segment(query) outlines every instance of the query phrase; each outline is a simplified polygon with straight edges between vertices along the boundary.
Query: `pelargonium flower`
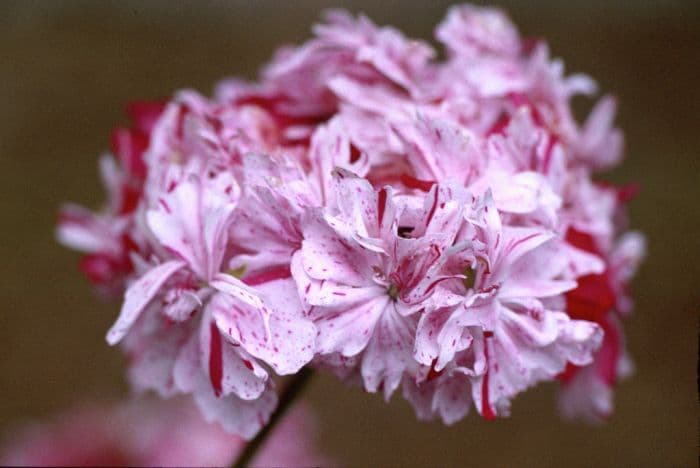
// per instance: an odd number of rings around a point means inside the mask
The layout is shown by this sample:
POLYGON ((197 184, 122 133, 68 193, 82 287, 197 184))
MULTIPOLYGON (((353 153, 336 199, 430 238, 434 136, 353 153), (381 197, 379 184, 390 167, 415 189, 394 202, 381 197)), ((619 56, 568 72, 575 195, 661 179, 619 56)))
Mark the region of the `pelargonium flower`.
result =
POLYGON ((465 296, 457 307, 439 310, 423 317, 417 334, 417 358, 439 372, 463 350, 475 352, 472 366, 464 368, 465 374, 472 377, 473 400, 482 415, 489 418, 508 411, 509 399, 541 380, 551 380, 564 370, 567 362, 585 365, 591 363, 593 351, 600 345, 601 329, 593 322, 572 320, 549 304, 549 300, 576 286, 572 278, 603 268, 601 262, 596 258, 570 248, 550 232, 544 229, 503 226, 492 199, 488 196, 476 210, 473 231, 467 235, 471 242, 482 244, 473 253, 475 260, 465 268, 465 279, 456 291, 465 296))
MULTIPOLYGON (((245 441, 205 422, 192 404, 180 399, 161 401, 150 399, 138 399, 122 402, 86 402, 76 405, 47 421, 27 423, 18 427, 4 439, 0 451, 0 462, 5 466, 225 466, 242 450, 245 441)), ((326 465, 331 461, 321 454, 314 445, 315 426, 312 413, 305 407, 299 407, 282 421, 278 429, 253 461, 256 466, 299 466, 326 465)))
POLYGON ((212 98, 184 90, 156 112, 135 113, 138 134, 117 132, 122 168, 104 163, 112 202, 99 214, 69 206, 59 225, 59 240, 99 258, 89 277, 125 294, 120 316, 108 334, 109 343, 121 342, 130 359, 129 374, 133 387, 166 395, 191 393, 206 417, 250 439, 267 421, 277 402, 275 379, 311 367, 327 370, 388 398, 400 387, 420 418, 440 417, 448 425, 466 416, 472 404, 485 419, 508 415, 512 399, 542 381, 561 381, 563 413, 595 419, 610 413, 613 383, 631 367, 623 345, 622 320, 633 306, 626 288, 644 252, 643 236, 626 231, 625 205, 632 191, 597 182, 593 172, 613 166, 621 159, 623 136, 614 126, 615 100, 605 96, 582 125, 575 120, 569 102, 574 95, 593 95, 596 83, 584 75, 565 75, 562 61, 551 59, 546 43, 522 38, 507 16, 497 9, 465 5, 451 8, 435 35, 446 50, 444 61, 428 44, 342 11, 331 12, 306 44, 281 48, 255 83, 232 78, 218 84, 212 98), (126 191, 124 173, 134 179, 136 190, 126 191))
MULTIPOLYGON (((156 306, 162 319, 181 325, 183 338, 172 344, 177 357, 172 364, 174 375, 165 382, 183 391, 192 391, 210 420, 221 418, 219 411, 207 410, 211 390, 218 397, 251 401, 250 408, 238 411, 251 413, 244 426, 232 421, 222 420, 222 424, 246 436, 251 436, 255 431, 246 427, 259 427, 264 423, 274 405, 267 373, 256 360, 262 360, 280 374, 294 373, 313 357, 314 326, 302 316, 298 298, 282 295, 284 278, 245 275, 243 281, 224 271, 224 258, 227 252, 228 230, 240 195, 238 185, 231 174, 201 167, 194 160, 182 168, 181 180, 173 185, 159 198, 156 206, 146 211, 146 223, 155 240, 153 249, 164 261, 156 266, 144 265, 146 271, 128 287, 119 318, 106 337, 112 345, 122 339, 146 308, 156 306), (179 362, 192 359, 190 348, 194 348, 200 365, 189 363, 194 368, 177 374, 179 362), (211 389, 194 382, 206 376, 211 383, 211 389), (272 291, 266 293, 267 282, 275 282, 272 291), (256 289, 244 282, 256 284, 256 289), (250 417, 258 421, 252 425, 250 417)), ((153 343, 136 344, 126 343, 127 350, 139 361, 152 345, 159 346, 160 340, 156 339, 153 343)), ((175 330, 165 330, 166 341, 176 334, 175 330)))
POLYGON ((419 365, 411 356, 418 317, 429 309, 450 303, 451 297, 442 297, 437 286, 443 278, 439 274, 440 267, 460 227, 464 195, 456 188, 434 186, 425 197, 424 206, 416 216, 388 187, 375 191, 368 181, 339 169, 335 173, 336 207, 311 213, 304 227, 302 246, 292 260, 292 270, 309 316, 317 326, 317 352, 322 355, 336 353, 352 358, 362 352, 361 373, 368 391, 375 391, 382 385, 387 398, 397 388, 405 372, 419 365))

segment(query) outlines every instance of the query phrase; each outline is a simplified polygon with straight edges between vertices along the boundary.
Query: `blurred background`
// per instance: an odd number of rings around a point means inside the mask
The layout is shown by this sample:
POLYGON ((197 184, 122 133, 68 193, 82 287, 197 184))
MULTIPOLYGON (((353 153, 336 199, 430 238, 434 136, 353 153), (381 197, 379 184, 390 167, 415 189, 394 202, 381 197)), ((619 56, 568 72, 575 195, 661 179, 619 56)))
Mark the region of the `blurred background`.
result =
MULTIPOLYGON (((1 226, 0 312, 0 431, 11 431, 14 425, 29 418, 38 420, 85 397, 115 397, 127 393, 121 352, 106 345, 103 335, 118 313, 118 305, 100 302, 77 270, 78 255, 57 245, 52 235, 57 207, 66 199, 97 208, 104 198, 97 176, 97 156, 108 148, 110 128, 125 121, 122 104, 132 99, 166 97, 178 88, 191 87, 207 94, 219 78, 237 74, 251 78, 279 43, 304 41, 323 7, 343 6, 355 12, 363 11, 380 24, 393 24, 410 36, 432 39, 432 29, 452 2, 442 1, 203 1, 154 2, 4 1, 0 5, 0 193, 1 226)), ((564 422, 556 414, 554 385, 543 385, 515 399, 511 418, 487 423, 474 414, 452 427, 417 421, 410 407, 397 394, 387 406, 379 395, 367 395, 328 376, 318 376, 305 395, 318 414, 324 452, 349 466, 695 466, 698 459, 698 395, 696 387, 700 262, 700 118, 700 2, 556 1, 501 1, 525 36, 547 37, 555 56, 564 57, 568 72, 585 71, 598 80, 603 92, 614 92, 620 99, 619 125, 627 132, 626 162, 608 178, 620 182, 640 181, 642 192, 631 206, 632 225, 649 236, 649 255, 634 285, 637 309, 626 326, 629 348, 636 362, 636 374, 619 387, 614 418, 600 428, 564 422)))

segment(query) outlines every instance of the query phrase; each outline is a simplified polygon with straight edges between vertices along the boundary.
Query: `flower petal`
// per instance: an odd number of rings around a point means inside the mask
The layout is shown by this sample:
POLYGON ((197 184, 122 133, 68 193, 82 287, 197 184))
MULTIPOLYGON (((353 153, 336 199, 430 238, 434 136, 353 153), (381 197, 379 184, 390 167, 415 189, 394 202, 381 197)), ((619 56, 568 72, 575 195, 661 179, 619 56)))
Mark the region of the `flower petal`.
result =
POLYGON ((236 434, 247 440, 252 439, 267 423, 272 412, 277 404, 277 396, 273 388, 269 384, 258 399, 248 401, 238 398, 234 393, 224 397, 217 397, 207 379, 202 375, 197 381, 197 385, 194 391, 194 398, 204 417, 209 422, 217 422, 229 433, 236 434))
POLYGON ((130 285, 126 292, 124 302, 119 317, 114 325, 110 329, 107 334, 107 340, 109 344, 113 345, 120 341, 124 336, 143 310, 159 291, 161 287, 171 276, 186 264, 181 261, 173 260, 161 264, 153 268, 140 278, 130 285))
POLYGON ((280 375, 295 373, 313 358, 315 348, 314 344, 316 329, 311 321, 304 317, 295 284, 292 279, 282 279, 267 282, 257 287, 263 299, 268 318, 267 324, 258 310, 236 302, 226 295, 218 295, 213 298, 213 315, 218 327, 228 338, 253 356, 270 365, 280 375))
POLYGON ((400 383, 404 372, 416 364, 412 355, 416 324, 414 318, 401 316, 394 305, 390 304, 383 312, 376 324, 369 343, 362 358, 361 372, 366 390, 374 392, 383 385, 384 397, 388 400, 400 383))
POLYGON ((244 400, 256 400, 266 388, 267 373, 253 358, 223 337, 212 316, 216 308, 215 296, 203 317, 199 334, 201 368, 206 369, 215 395, 222 398, 232 393, 244 400))
POLYGON ((262 309, 263 303, 256 289, 247 285, 242 281, 230 275, 223 273, 218 273, 210 283, 212 287, 237 299, 246 304, 255 308, 262 309))

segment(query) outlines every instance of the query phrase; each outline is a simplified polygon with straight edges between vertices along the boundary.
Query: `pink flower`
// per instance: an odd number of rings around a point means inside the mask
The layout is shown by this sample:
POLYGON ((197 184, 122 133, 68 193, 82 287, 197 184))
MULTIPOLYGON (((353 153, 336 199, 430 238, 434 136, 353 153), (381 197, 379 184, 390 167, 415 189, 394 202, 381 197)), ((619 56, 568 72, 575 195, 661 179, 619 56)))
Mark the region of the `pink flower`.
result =
POLYGON ((317 352, 323 355, 338 353, 348 358, 362 353, 361 372, 366 388, 375 392, 382 386, 386 397, 390 396, 400 383, 404 372, 413 372, 418 365, 411 357, 418 315, 451 299, 440 295, 435 288, 443 278, 438 275, 439 268, 461 225, 462 196, 457 189, 435 186, 425 197, 424 206, 410 214, 411 207, 397 198, 392 190, 385 188, 376 192, 367 181, 345 171, 335 170, 336 208, 311 213, 305 226, 302 246, 292 261, 292 271, 310 317, 318 327, 317 352))
POLYGON ((510 398, 541 380, 551 380, 563 370, 568 362, 591 363, 592 353, 600 344, 601 330, 590 322, 570 320, 566 314, 551 307, 549 300, 576 286, 573 278, 590 271, 600 271, 602 265, 596 258, 568 247, 550 232, 542 229, 504 226, 489 194, 474 213, 472 223, 465 232, 466 236, 477 248, 467 254, 464 280, 455 291, 465 296, 458 306, 440 309, 423 316, 419 324, 416 339, 416 359, 439 373, 454 361, 460 372, 471 377, 473 401, 484 417, 507 414, 510 398), (472 353, 465 368, 460 362, 459 353, 472 353))
POLYGON ((240 195, 237 183, 229 173, 202 168, 194 161, 183 168, 182 179, 159 198, 156 206, 146 212, 147 223, 157 242, 154 247, 167 260, 155 266, 146 265, 144 274, 129 286, 119 318, 106 336, 111 345, 121 340, 135 324, 141 329, 129 336, 126 346, 136 362, 152 365, 152 361, 161 362, 160 369, 136 372, 140 367, 132 368, 132 375, 144 377, 134 380, 145 388, 153 388, 167 394, 175 390, 193 392, 208 418, 218 420, 232 431, 250 438, 264 423, 276 403, 267 371, 256 361, 261 360, 281 374, 294 373, 313 357, 314 326, 301 316, 301 306, 296 295, 280 297, 278 283, 285 282, 284 277, 250 277, 243 281, 222 271, 230 224, 240 195), (227 397, 228 403, 240 407, 249 402, 250 408, 231 415, 236 421, 224 420, 226 413, 204 409, 219 404, 210 398, 212 393, 217 397, 227 397), (141 313, 153 314, 174 323, 163 325, 147 325, 154 318, 146 317, 137 325, 141 313), (276 279, 274 290, 266 291, 267 283, 276 279), (153 375, 162 375, 164 380, 153 382, 153 375), (193 367, 177 374, 179 367, 193 367), (200 382, 211 381, 211 387, 200 382))
MULTIPOLYGON (((142 399, 119 403, 82 403, 46 422, 29 424, 21 427, 5 440, 0 455, 2 465, 69 466, 227 466, 243 449, 245 441, 229 434, 203 420, 192 405, 180 399, 160 401, 142 399)), ((318 453, 313 442, 314 422, 307 408, 299 407, 281 422, 253 461, 256 466, 294 466, 328 464, 329 460, 318 453)))

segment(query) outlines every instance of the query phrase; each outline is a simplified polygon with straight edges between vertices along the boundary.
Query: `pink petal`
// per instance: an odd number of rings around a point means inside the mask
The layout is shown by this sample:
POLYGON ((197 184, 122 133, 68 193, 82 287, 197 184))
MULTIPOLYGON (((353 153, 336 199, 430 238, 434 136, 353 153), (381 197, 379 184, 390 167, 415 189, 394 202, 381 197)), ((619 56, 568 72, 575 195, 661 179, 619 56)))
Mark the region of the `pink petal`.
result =
POLYGON ((177 360, 181 349, 192 335, 194 330, 192 323, 168 323, 156 308, 151 308, 141 316, 122 342, 123 346, 129 357, 128 375, 131 386, 138 391, 150 390, 156 392, 163 397, 170 397, 179 390, 175 382, 174 373, 177 360))
POLYGON ((127 289, 124 301, 119 317, 114 325, 110 329, 107 334, 107 340, 109 344, 113 345, 120 341, 128 331, 131 326, 139 316, 143 310, 158 292, 163 284, 176 272, 185 266, 185 262, 173 260, 161 264, 151 269, 147 273, 137 280, 127 289))
POLYGON ((351 246, 352 239, 344 239, 324 220, 314 216, 306 224, 304 230, 304 239, 301 250, 301 261, 305 274, 317 280, 334 280, 340 283, 355 286, 364 286, 367 278, 371 278, 373 274, 372 264, 375 257, 373 253, 351 246))
POLYGON ((403 375, 406 370, 415 365, 412 355, 415 332, 415 322, 413 318, 401 317, 393 305, 388 305, 381 314, 374 328, 371 339, 366 348, 362 361, 361 372, 366 389, 371 392, 377 391, 379 387, 383 384, 384 397, 388 400, 400 383, 403 375))
POLYGON ((269 320, 267 324, 256 309, 236 303, 226 296, 218 295, 214 298, 213 316, 219 329, 248 353, 270 365, 280 375, 295 373, 313 358, 316 329, 311 321, 304 317, 295 284, 291 279, 272 280, 257 287, 264 300, 264 306, 268 311, 269 320))
POLYGON ((234 393, 224 397, 217 397, 207 379, 203 376, 198 380, 194 393, 195 402, 208 422, 217 422, 229 433, 236 434, 247 440, 252 439, 267 423, 272 412, 277 404, 277 396, 274 390, 268 385, 264 392, 257 399, 248 401, 238 398, 234 393))
POLYGON ((234 200, 238 191, 238 186, 231 174, 222 173, 212 178, 202 179, 198 176, 192 174, 176 185, 172 191, 161 195, 155 208, 148 211, 147 216, 148 225, 163 246, 187 262, 189 266, 201 279, 208 281, 219 271, 225 250, 227 238, 227 229, 236 204, 234 200))
POLYGON ((472 403, 471 392, 471 384, 467 376, 458 372, 454 372, 450 375, 447 375, 440 379, 433 401, 433 407, 446 425, 451 425, 463 419, 468 413, 472 403))
POLYGON ((237 299, 250 306, 258 309, 262 309, 263 303, 256 289, 247 285, 242 281, 230 275, 223 273, 218 273, 210 283, 210 286, 237 299))
POLYGON ((206 369, 215 395, 223 398, 231 393, 244 400, 256 400, 265 389, 268 376, 264 369, 249 355, 235 346, 222 336, 213 318, 209 319, 211 312, 217 308, 215 297, 209 307, 210 312, 204 315, 199 333, 200 341, 200 359, 202 368, 206 369))

